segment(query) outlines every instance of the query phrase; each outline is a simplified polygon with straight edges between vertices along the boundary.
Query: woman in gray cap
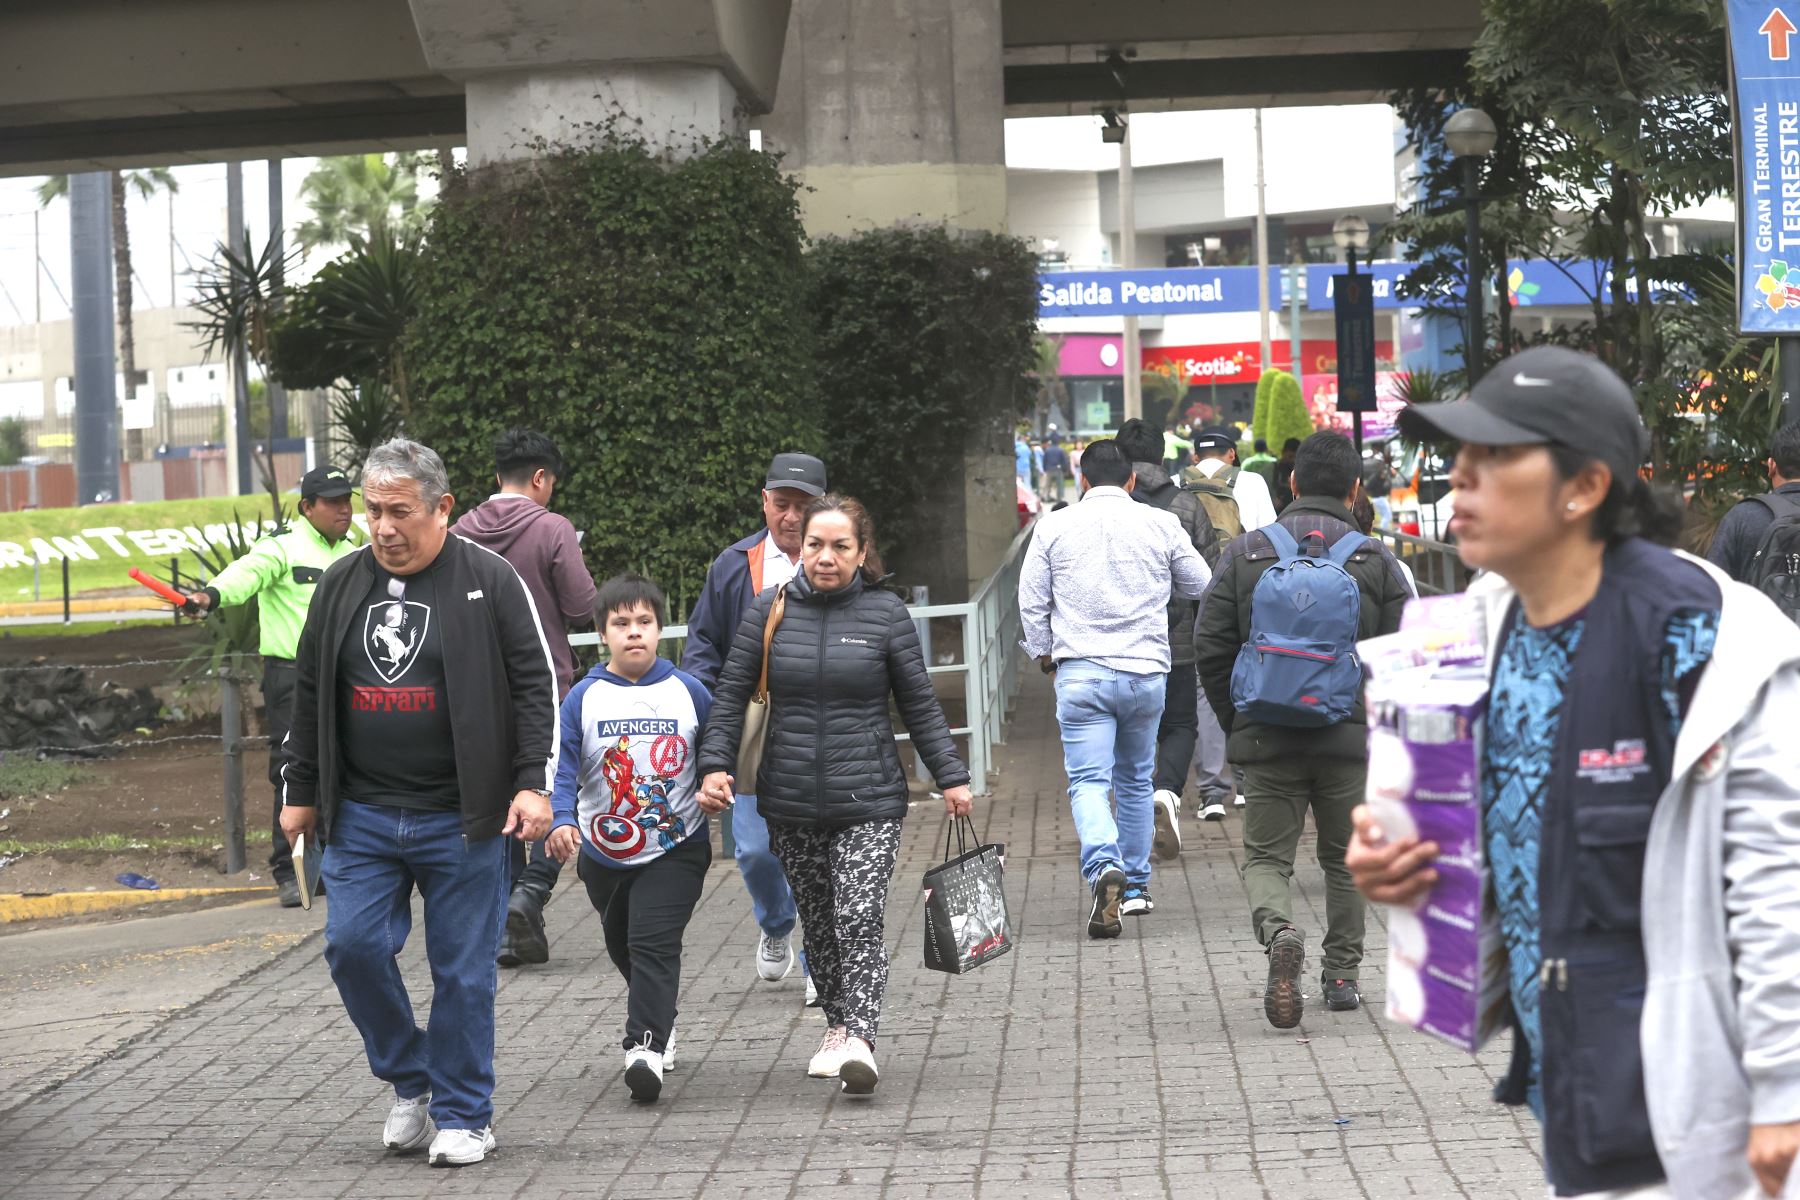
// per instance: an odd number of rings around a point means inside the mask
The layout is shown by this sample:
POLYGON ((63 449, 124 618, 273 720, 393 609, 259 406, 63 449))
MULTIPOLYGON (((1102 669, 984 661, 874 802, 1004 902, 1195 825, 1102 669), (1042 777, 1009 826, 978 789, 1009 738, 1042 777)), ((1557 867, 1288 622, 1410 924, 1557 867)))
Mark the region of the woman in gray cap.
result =
MULTIPOLYGON (((1451 478, 1457 496, 1452 526, 1465 564, 1486 572, 1470 589, 1485 611, 1490 689, 1481 777, 1483 860, 1509 962, 1513 1061, 1496 1097, 1530 1106, 1543 1122, 1546 1171, 1555 1194, 1725 1200, 1782 1189, 1800 1139, 1800 761, 1792 731, 1800 726, 1800 632, 1763 595, 1664 545, 1679 527, 1679 505, 1639 475, 1649 442, 1630 389, 1597 358, 1544 346, 1499 362, 1464 400, 1407 409, 1400 427, 1412 438, 1460 443, 1451 478)), ((1385 833, 1363 807, 1346 864, 1370 900, 1412 906, 1435 880, 1436 845, 1385 833)))

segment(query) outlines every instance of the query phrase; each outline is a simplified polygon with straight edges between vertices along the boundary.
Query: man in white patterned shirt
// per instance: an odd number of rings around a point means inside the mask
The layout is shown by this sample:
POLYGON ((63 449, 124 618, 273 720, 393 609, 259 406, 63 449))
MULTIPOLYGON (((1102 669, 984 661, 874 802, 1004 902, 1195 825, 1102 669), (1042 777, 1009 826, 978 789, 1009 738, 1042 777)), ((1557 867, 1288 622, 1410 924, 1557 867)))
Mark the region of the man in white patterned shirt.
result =
POLYGON ((1025 650, 1056 676, 1057 710, 1074 819, 1081 844, 1081 871, 1092 891, 1088 936, 1107 939, 1121 934, 1120 905, 1128 887, 1147 899, 1153 831, 1152 776, 1170 654, 1166 616, 1170 592, 1197 599, 1206 589, 1210 572, 1173 514, 1131 500, 1136 478, 1119 444, 1109 439, 1089 444, 1082 457, 1082 499, 1078 504, 1041 518, 1023 564, 1019 597, 1025 650))

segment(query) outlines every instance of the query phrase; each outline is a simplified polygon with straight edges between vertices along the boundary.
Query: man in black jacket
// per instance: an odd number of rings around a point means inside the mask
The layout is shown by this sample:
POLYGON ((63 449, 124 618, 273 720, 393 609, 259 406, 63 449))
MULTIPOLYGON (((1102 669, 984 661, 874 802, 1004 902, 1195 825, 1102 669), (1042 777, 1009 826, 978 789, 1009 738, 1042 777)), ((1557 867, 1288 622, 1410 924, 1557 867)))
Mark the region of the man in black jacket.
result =
MULTIPOLYGON (((1322 984, 1329 1009, 1350 1011, 1361 1003, 1356 984, 1363 947, 1364 906, 1343 863, 1352 829, 1350 812, 1363 800, 1366 776, 1366 716, 1359 696, 1347 720, 1320 728, 1287 727, 1249 720, 1237 712, 1232 701, 1232 676, 1240 651, 1251 638, 1253 593, 1264 572, 1278 560, 1267 533, 1251 530, 1229 543, 1204 598, 1195 631, 1196 662, 1207 699, 1228 735, 1228 757, 1244 773, 1244 878, 1256 934, 1270 955, 1264 1012, 1278 1029, 1297 1025, 1304 1009, 1298 979, 1304 964, 1304 936, 1289 918, 1289 881, 1309 806, 1318 830, 1318 863, 1326 875, 1327 917, 1322 984)), ((1364 539, 1349 510, 1360 491, 1361 460, 1350 440, 1334 432, 1320 432, 1307 439, 1296 452, 1292 482, 1295 497, 1277 521, 1299 544, 1318 531, 1327 551, 1345 537, 1364 539)), ((1367 541, 1345 567, 1359 590, 1358 640, 1396 631, 1410 593, 1397 562, 1379 542, 1367 541)))
POLYGON ((1743 499, 1726 514, 1719 525, 1707 554, 1709 560, 1740 582, 1747 581, 1750 567, 1763 537, 1778 518, 1800 514, 1800 421, 1786 423, 1777 431, 1765 466, 1771 483, 1771 492, 1743 499))
POLYGON ((396 1099, 383 1132, 384 1145, 404 1153, 428 1147, 433 1166, 479 1163, 495 1145, 491 1127, 497 950, 509 887, 505 836, 531 841, 547 835, 559 729, 555 674, 532 597, 514 570, 499 556, 447 531, 453 502, 441 458, 423 445, 397 438, 372 451, 362 478, 371 544, 334 564, 318 585, 299 644, 294 712, 284 767, 282 828, 296 845, 328 845, 323 876, 330 890, 325 957, 346 1008, 361 1035, 373 1074, 394 1086, 396 1099), (434 995, 426 1030, 419 1029, 396 959, 410 929, 413 886, 422 894, 434 995))

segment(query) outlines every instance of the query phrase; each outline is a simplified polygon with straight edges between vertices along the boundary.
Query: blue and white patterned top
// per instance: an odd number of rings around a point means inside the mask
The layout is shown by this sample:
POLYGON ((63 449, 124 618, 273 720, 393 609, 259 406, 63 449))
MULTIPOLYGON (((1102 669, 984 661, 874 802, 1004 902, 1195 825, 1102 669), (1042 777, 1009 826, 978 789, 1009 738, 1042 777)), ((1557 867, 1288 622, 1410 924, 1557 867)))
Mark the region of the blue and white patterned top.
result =
MULTIPOLYGON (((1502 639, 1493 674, 1487 716, 1482 779, 1485 849, 1509 960, 1511 1001, 1521 1029, 1531 1048, 1533 1070, 1526 1098, 1536 1116, 1543 1118, 1539 1068, 1542 1052, 1539 1012, 1540 930, 1537 879, 1542 809, 1560 726, 1564 696, 1585 623, 1585 613, 1542 629, 1526 625, 1516 610, 1502 639)), ((1717 612, 1684 609, 1671 618, 1663 643, 1661 690, 1672 738, 1679 733, 1684 702, 1690 696, 1696 670, 1710 658, 1717 630, 1717 612)))

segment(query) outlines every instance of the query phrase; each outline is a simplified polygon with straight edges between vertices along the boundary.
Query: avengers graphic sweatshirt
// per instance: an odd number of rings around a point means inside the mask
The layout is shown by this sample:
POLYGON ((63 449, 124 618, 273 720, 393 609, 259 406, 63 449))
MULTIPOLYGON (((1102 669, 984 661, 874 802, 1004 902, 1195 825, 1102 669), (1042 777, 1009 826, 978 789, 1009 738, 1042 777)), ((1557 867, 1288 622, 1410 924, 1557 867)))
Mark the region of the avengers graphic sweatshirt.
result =
POLYGON ((640 867, 691 837, 707 837, 707 824, 697 801, 698 781, 694 751, 711 706, 711 695, 701 683, 660 657, 640 680, 631 682, 598 665, 576 684, 561 704, 561 749, 553 794, 554 829, 571 825, 579 831, 583 855, 608 868, 640 867))

